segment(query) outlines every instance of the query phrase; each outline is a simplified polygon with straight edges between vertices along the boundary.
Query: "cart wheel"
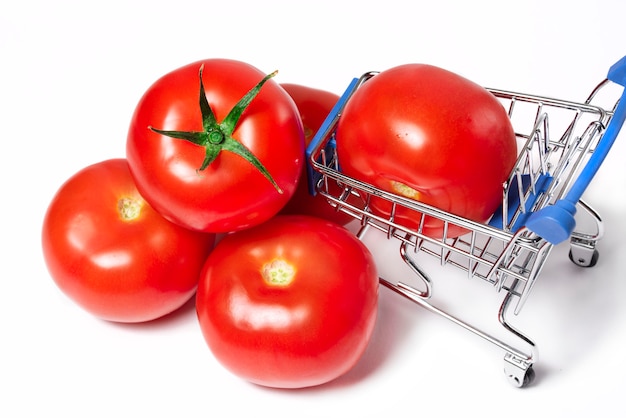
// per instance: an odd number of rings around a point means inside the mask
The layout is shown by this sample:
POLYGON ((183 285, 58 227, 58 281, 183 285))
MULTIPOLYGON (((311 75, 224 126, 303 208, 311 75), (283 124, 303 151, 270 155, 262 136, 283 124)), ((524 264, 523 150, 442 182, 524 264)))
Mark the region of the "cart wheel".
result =
POLYGON ((576 259, 573 254, 571 249, 570 248, 569 255, 569 259, 575 264, 581 267, 591 267, 595 266, 597 262, 599 257, 599 253, 597 249, 594 249, 591 258, 587 260, 583 258, 576 259))
POLYGON ((524 376, 524 378, 522 383, 522 387, 525 387, 529 385, 534 381, 535 377, 535 371, 534 369, 531 365, 527 370, 524 376))
POLYGON ((510 353, 506 353, 504 360, 504 372, 506 377, 513 386, 520 388, 526 387, 532 383, 535 377, 535 373, 533 368, 533 364, 530 359, 524 359, 510 353))
POLYGON ((513 374, 507 373, 507 377, 512 385, 519 388, 523 388, 528 386, 534 381, 535 377, 535 372, 531 364, 524 372, 523 379, 513 374))

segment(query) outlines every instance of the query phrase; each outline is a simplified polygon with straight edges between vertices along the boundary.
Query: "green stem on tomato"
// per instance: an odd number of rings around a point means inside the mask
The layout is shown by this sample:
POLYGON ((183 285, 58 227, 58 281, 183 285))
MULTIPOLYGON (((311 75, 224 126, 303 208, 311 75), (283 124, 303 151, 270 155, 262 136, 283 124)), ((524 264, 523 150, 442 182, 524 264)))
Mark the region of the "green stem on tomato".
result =
POLYGON ((284 193, 268 171, 253 153, 240 142, 234 139, 232 135, 242 114, 259 92, 261 88, 268 80, 276 75, 277 71, 267 75, 243 96, 240 100, 230 111, 221 123, 217 122, 216 118, 207 100, 202 75, 204 66, 201 66, 199 71, 200 85, 199 103, 202 119, 203 131, 174 131, 162 130, 149 126, 152 131, 172 138, 185 140, 205 148, 205 157, 198 171, 203 171, 214 161, 222 150, 233 152, 252 164, 274 187, 280 193, 284 193))

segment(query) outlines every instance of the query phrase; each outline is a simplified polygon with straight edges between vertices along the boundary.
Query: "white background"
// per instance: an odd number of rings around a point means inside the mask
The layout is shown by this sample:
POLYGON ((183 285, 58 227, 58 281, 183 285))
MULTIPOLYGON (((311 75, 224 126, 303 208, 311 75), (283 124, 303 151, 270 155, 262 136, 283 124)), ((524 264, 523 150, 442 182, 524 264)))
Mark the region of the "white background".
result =
MULTIPOLYGON (((379 319, 375 336, 361 362, 347 375, 323 387, 294 391, 269 390, 246 383, 225 371, 212 357, 201 336, 192 304, 164 320, 138 326, 118 325, 98 321, 77 308, 53 284, 43 262, 40 245, 41 223, 46 206, 61 183, 82 167, 107 158, 124 156, 126 131, 133 108, 143 92, 159 75, 201 58, 226 57, 249 62, 265 72, 279 70, 276 81, 298 83, 341 93, 353 76, 409 62, 425 62, 456 71, 482 85, 581 101, 626 51, 623 25, 626 5, 622 0, 576 1, 527 0, 516 2, 475 0, 401 1, 396 0, 347 2, 319 0, 313 2, 275 1, 112 1, 102 2, 23 0, 0 5, 0 114, 2 141, 0 169, 2 186, 0 301, 0 416, 130 417, 135 416, 302 416, 458 416, 474 412, 483 416, 549 416, 556 417, 613 416, 621 410, 626 381, 624 346, 626 339, 626 282, 623 277, 626 196, 623 133, 585 196, 602 215, 608 228, 600 245, 600 262, 592 269, 579 269, 567 260, 567 244, 556 248, 516 323, 538 343, 537 381, 523 391, 508 384, 503 373, 503 353, 497 348, 382 288, 379 319)), ((432 274, 450 285, 435 287, 446 300, 443 305, 462 317, 485 310, 485 324, 495 323, 500 295, 478 283, 468 282, 445 268, 432 274)), ((386 276, 405 274, 395 246, 371 235, 368 240, 386 276)))

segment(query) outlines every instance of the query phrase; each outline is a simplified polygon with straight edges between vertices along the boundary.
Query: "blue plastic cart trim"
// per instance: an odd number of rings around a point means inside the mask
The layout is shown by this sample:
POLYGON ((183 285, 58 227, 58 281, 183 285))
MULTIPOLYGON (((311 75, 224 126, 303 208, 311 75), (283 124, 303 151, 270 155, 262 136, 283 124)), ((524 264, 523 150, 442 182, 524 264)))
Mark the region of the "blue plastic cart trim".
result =
MULTIPOLYGON (((516 232, 525 225, 528 218, 532 213, 532 209, 540 195, 547 190, 553 178, 550 174, 541 174, 535 183, 534 192, 531 190, 525 201, 524 208, 518 216, 514 223, 510 228, 511 231, 516 232)), ((520 198, 519 185, 516 177, 514 177, 514 181, 511 185, 508 195, 507 208, 507 218, 506 225, 510 224, 516 212, 520 206, 520 198)), ((496 211, 489 222, 490 225, 500 229, 504 229, 503 222, 503 209, 502 204, 496 211)), ((521 176, 522 188, 522 194, 524 194, 529 190, 531 183, 531 177, 528 173, 521 176)))
MULTIPOLYGON (((354 78, 344 93, 340 98, 324 121, 306 149, 307 169, 307 179, 309 192, 312 196, 317 194, 316 185, 322 175, 322 174, 314 170, 312 165, 309 162, 314 151, 324 139, 325 135, 346 103, 359 80, 358 78, 354 78)), ((334 140, 329 143, 329 146, 334 147, 334 140)))

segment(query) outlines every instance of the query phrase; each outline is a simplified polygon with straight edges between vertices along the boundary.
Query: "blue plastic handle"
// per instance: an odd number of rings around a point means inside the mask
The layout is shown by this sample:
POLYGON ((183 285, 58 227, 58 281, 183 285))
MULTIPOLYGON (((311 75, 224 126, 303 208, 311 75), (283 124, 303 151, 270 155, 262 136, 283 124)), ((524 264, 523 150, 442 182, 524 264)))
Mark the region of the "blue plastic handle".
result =
POLYGON ((317 191, 315 186, 322 174, 315 171, 309 161, 313 153, 323 140, 324 138, 324 132, 325 134, 351 95, 355 87, 359 80, 358 78, 354 78, 344 93, 333 107, 309 144, 306 149, 306 162, 307 174, 308 190, 311 195, 316 195, 317 191))
MULTIPOLYGON (((622 127, 626 118, 626 88, 622 94, 613 116, 601 140, 578 177, 564 198, 549 206, 543 208, 532 214, 526 223, 526 227, 530 230, 553 244, 557 244, 569 238, 574 229, 576 223, 574 218, 577 203, 597 172, 612 146, 622 127)), ((626 55, 609 69, 607 78, 613 82, 626 87, 626 55)))

